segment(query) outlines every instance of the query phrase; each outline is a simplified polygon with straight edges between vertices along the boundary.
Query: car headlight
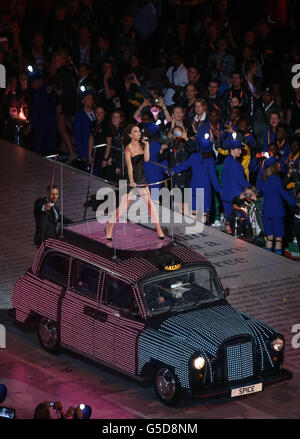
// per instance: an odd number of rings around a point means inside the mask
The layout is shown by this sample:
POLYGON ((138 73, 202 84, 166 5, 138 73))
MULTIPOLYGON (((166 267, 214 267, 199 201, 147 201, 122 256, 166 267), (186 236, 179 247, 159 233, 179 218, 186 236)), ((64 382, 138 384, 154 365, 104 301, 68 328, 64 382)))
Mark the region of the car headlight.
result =
POLYGON ((272 347, 276 352, 280 352, 283 349, 284 345, 284 341, 280 338, 276 338, 272 343, 272 347))
POLYGON ((193 361, 193 365, 195 369, 200 370, 204 367, 205 363, 205 359, 202 357, 200 356, 196 358, 193 361))

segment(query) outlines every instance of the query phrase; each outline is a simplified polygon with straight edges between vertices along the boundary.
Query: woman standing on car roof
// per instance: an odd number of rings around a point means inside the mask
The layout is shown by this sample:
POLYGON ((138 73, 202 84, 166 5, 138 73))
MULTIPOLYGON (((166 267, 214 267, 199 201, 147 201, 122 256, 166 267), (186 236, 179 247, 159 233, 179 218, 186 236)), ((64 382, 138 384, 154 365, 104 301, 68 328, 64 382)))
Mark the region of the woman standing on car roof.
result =
MULTIPOLYGON (((130 189, 138 187, 138 191, 147 205, 152 219, 155 225, 157 233, 159 239, 164 239, 164 235, 161 228, 156 210, 152 200, 146 177, 144 171, 144 162, 148 162, 150 158, 149 145, 149 140, 146 136, 141 139, 141 130, 136 124, 130 124, 124 132, 125 158, 127 169, 130 189)), ((115 223, 123 213, 128 208, 132 192, 130 192, 122 197, 120 204, 116 211, 109 220, 109 223, 105 229, 106 239, 108 240, 112 240, 112 233, 115 223)))

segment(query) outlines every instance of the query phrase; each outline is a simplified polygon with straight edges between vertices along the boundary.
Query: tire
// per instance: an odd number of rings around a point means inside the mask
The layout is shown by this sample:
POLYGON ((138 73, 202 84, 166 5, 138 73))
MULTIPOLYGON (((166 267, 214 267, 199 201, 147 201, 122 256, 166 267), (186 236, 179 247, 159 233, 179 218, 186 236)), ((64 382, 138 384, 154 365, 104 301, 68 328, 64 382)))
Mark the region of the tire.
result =
POLYGON ((38 321, 37 328, 38 337, 42 347, 48 352, 53 353, 58 352, 59 343, 58 334, 58 326, 56 322, 45 317, 41 317, 38 321))
POLYGON ((154 377, 154 385, 156 393, 160 401, 169 406, 174 406, 178 404, 182 399, 182 390, 179 381, 177 377, 169 366, 162 365, 157 368, 154 377))

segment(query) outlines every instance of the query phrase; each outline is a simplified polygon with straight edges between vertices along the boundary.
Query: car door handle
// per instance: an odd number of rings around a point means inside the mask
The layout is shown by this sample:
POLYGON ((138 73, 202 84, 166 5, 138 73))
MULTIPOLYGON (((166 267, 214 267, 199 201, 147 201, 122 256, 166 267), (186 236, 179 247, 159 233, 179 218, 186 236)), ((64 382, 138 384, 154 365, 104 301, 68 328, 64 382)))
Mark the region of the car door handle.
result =
POLYGON ((84 309, 84 314, 90 317, 96 318, 95 317, 97 313, 97 310, 88 306, 85 306, 84 309))

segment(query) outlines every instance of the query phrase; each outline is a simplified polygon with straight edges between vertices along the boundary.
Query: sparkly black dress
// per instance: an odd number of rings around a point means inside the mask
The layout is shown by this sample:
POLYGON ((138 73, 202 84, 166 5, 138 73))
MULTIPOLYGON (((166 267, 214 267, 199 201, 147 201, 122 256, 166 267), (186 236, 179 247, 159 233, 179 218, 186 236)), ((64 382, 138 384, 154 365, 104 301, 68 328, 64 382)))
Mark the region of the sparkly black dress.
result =
POLYGON ((134 182, 138 185, 148 184, 144 171, 144 155, 143 153, 131 157, 132 166, 133 170, 133 178, 134 182))

